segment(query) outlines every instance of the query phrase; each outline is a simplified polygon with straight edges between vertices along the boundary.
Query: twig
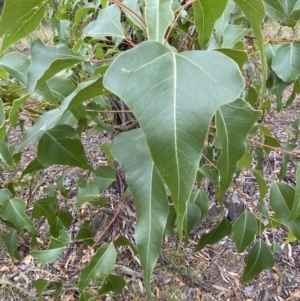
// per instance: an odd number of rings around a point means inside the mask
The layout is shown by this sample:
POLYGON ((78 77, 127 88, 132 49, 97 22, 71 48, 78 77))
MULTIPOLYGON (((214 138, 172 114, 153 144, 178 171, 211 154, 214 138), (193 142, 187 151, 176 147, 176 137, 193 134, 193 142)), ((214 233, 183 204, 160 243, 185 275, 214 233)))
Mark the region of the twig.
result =
POLYGON ((247 139, 247 141, 251 142, 260 146, 272 149, 272 150, 276 150, 285 154, 291 155, 291 156, 295 157, 300 158, 300 154, 293 152, 287 151, 281 148, 277 147, 270 146, 259 142, 251 139, 247 139))

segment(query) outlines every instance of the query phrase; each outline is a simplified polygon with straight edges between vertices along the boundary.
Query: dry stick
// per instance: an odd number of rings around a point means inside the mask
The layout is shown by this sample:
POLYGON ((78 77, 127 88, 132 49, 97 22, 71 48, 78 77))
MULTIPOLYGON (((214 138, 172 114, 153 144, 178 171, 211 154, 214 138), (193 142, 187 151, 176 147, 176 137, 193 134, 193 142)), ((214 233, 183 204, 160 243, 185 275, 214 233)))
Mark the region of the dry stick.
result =
POLYGON ((167 34, 165 39, 165 43, 166 43, 171 33, 171 32, 180 16, 182 11, 188 6, 197 0, 190 0, 174 12, 176 13, 178 10, 178 14, 174 20, 167 34))
POLYGON ((247 139, 247 141, 251 142, 260 146, 272 149, 272 150, 276 150, 283 153, 290 155, 294 157, 300 158, 300 154, 297 153, 284 150, 282 148, 270 146, 256 141, 251 139, 247 139))
POLYGON ((218 170, 217 166, 213 163, 203 154, 202 155, 203 157, 209 164, 210 165, 216 169, 217 170, 218 170))
POLYGON ((86 257, 91 251, 93 249, 94 249, 103 238, 104 236, 110 228, 118 216, 127 199, 128 198, 124 198, 124 199, 120 205, 118 209, 112 219, 102 232, 98 237, 95 242, 88 250, 84 257, 81 258, 81 259, 76 266, 78 267, 79 265, 86 257))

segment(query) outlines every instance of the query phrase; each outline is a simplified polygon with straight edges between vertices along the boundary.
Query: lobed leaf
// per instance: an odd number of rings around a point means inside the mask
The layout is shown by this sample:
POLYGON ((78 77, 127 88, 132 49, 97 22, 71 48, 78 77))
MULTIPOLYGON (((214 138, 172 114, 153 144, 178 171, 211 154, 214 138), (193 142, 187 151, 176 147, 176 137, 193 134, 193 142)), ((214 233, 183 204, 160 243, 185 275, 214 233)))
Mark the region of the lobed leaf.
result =
POLYGON ((20 228, 24 228, 28 230, 30 232, 34 234, 37 234, 38 232, 35 228, 33 223, 30 219, 25 213, 26 209, 26 205, 24 201, 23 200, 14 198, 15 199, 10 199, 6 201, 0 209, 0 217, 4 220, 14 224, 16 227, 20 228))
POLYGON ((170 51, 167 47, 155 42, 145 42, 117 57, 106 73, 104 79, 104 85, 127 104, 137 118, 144 132, 154 163, 162 177, 166 182, 171 192, 177 215, 178 234, 181 240, 183 231, 183 222, 186 212, 187 203, 191 195, 207 132, 212 118, 218 107, 235 99, 240 93, 243 87, 243 80, 237 65, 232 60, 217 52, 188 51, 178 54, 170 51), (185 72, 188 68, 189 72, 185 72))

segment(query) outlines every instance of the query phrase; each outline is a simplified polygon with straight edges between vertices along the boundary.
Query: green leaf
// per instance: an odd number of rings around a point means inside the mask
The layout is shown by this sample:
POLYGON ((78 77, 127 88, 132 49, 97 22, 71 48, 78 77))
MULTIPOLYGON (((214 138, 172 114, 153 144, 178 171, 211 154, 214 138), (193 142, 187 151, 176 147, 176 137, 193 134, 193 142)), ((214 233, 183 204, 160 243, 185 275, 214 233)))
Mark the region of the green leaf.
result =
POLYGON ((89 227, 90 222, 89 220, 85 220, 83 224, 79 230, 76 236, 76 239, 79 240, 83 239, 86 244, 90 246, 93 246, 94 242, 94 236, 93 232, 89 227))
POLYGON ((300 42, 293 42, 289 43, 286 43, 280 46, 277 50, 274 56, 272 63, 272 68, 275 72, 279 78, 280 78, 285 82, 291 82, 297 79, 300 75, 300 62, 299 58, 300 52, 300 42))
POLYGON ((286 19, 284 9, 280 1, 276 0, 264 0, 264 3, 267 15, 273 19, 277 21, 282 21, 286 19))
POLYGON ((246 138, 248 133, 256 121, 261 115, 260 111, 253 110, 251 106, 246 102, 238 98, 237 100, 227 105, 225 105, 218 109, 216 115, 216 128, 217 132, 215 140, 215 147, 222 150, 217 162, 218 171, 220 176, 220 190, 222 194, 231 185, 232 177, 236 170, 237 163, 243 156, 247 147, 246 138))
POLYGON ((97 187, 100 193, 102 192, 110 186, 115 180, 115 172, 112 167, 108 166, 100 166, 95 170, 95 174, 94 183, 97 187))
POLYGON ((101 151, 106 155, 108 162, 109 165, 112 166, 114 161, 114 158, 111 153, 111 148, 112 142, 110 141, 105 141, 101 146, 101 151))
POLYGON ((60 219, 56 216, 52 222, 50 223, 49 224, 50 228, 50 232, 51 236, 55 237, 55 238, 59 237, 60 233, 60 230, 64 229, 64 225, 60 219))
POLYGON ((32 44, 30 49, 31 53, 31 63, 28 70, 28 76, 26 89, 25 93, 27 94, 32 93, 38 88, 45 82, 59 72, 64 69, 78 63, 82 62, 84 59, 82 56, 77 54, 66 47, 60 47, 48 46, 44 45, 40 39, 36 39, 32 44))
POLYGON ((239 253, 243 252, 248 245, 252 242, 257 232, 257 223, 255 218, 252 213, 248 212, 250 211, 245 211, 237 220, 234 225, 232 231, 233 239, 235 243, 237 249, 239 253))
POLYGON ((140 128, 132 131, 120 134, 115 137, 112 144, 112 154, 120 164, 125 173, 128 184, 134 198, 137 215, 137 222, 135 232, 135 239, 141 264, 143 268, 144 276, 144 282, 147 293, 150 297, 150 276, 156 263, 159 253, 161 249, 163 234, 166 225, 168 213, 168 204, 164 184, 153 162, 144 134, 140 128))
POLYGON ((300 168, 299 165, 296 174, 296 183, 295 194, 293 202, 293 206, 289 217, 288 220, 289 221, 291 221, 296 218, 300 215, 300 168))
POLYGON ((91 183, 87 183, 85 187, 81 188, 78 193, 75 200, 75 204, 78 206, 80 206, 86 202, 90 202, 94 200, 99 199, 100 195, 98 187, 93 183, 89 182, 91 183))
POLYGON ((80 296, 79 301, 90 301, 93 296, 92 294, 86 291, 82 291, 80 294, 80 296))
POLYGON ((35 280, 33 285, 34 285, 35 288, 39 296, 43 293, 43 292, 48 286, 50 282, 49 280, 40 278, 40 279, 35 280))
POLYGON ((129 246, 135 255, 138 255, 138 252, 134 244, 129 241, 129 239, 121 235, 114 241, 114 243, 115 247, 124 246, 129 246))
POLYGON ((216 21, 214 26, 215 30, 215 39, 213 35, 212 35, 209 48, 211 48, 212 41, 217 43, 216 44, 217 48, 221 47, 223 36, 226 29, 229 23, 231 16, 231 12, 234 8, 235 5, 233 1, 232 0, 228 0, 227 4, 223 13, 221 17, 216 21))
POLYGON ((109 292, 114 292, 120 294, 121 294, 123 290, 126 285, 126 283, 121 277, 111 274, 106 277, 102 286, 100 290, 98 292, 100 296, 109 292))
POLYGON ((87 36, 101 40, 105 40, 107 36, 123 39, 124 37, 124 30, 122 26, 120 21, 121 17, 121 12, 117 5, 113 4, 100 10, 98 14, 97 20, 91 22, 84 28, 83 33, 87 36))
POLYGON ((58 217, 59 217, 63 224, 66 228, 70 227, 73 221, 73 217, 71 213, 67 210, 63 209, 59 209, 58 213, 58 217))
POLYGON ((55 97, 61 101, 62 101, 72 93, 76 88, 75 84, 69 79, 68 78, 60 77, 54 77, 50 79, 47 83, 52 93, 55 97))
POLYGON ((291 14, 294 9, 294 7, 296 4, 297 0, 279 0, 280 4, 281 3, 284 8, 284 10, 287 16, 291 14))
POLYGON ((34 286, 39 296, 40 295, 41 295, 48 286, 50 282, 49 280, 40 278, 40 279, 35 280, 34 282, 34 286))
POLYGON ((61 230, 60 231, 60 236, 58 239, 50 238, 50 244, 47 249, 48 250, 36 251, 32 251, 30 252, 31 256, 38 260, 42 265, 55 261, 66 248, 66 247, 71 241, 70 237, 69 236, 65 231, 61 230))
POLYGON ((45 198, 35 201, 33 205, 32 216, 33 218, 37 218, 42 216, 46 217, 48 224, 51 225, 54 221, 56 218, 56 201, 57 203, 56 197, 47 197, 49 198, 45 198))
POLYGON ((277 218, 290 230, 291 230, 297 239, 300 240, 300 216, 290 221, 289 218, 292 214, 293 204, 295 197, 295 189, 288 185, 283 183, 272 182, 270 190, 270 206, 275 213, 277 218))
POLYGON ((39 140, 37 155, 39 161, 44 167, 49 166, 55 164, 74 166, 80 167, 84 169, 92 170, 92 168, 88 162, 87 158, 85 154, 83 146, 80 140, 77 132, 72 127, 62 124, 64 125, 59 125, 45 132, 40 141, 39 140))
MULTIPOLYGON (((257 40, 261 55, 262 75, 263 79, 267 77, 267 64, 265 55, 265 51, 264 36, 262 31, 261 24, 265 17, 265 10, 264 5, 262 0, 253 0, 249 1, 241 0, 233 0, 241 9, 244 13, 247 19, 250 23, 252 27, 257 40)), ((263 80, 261 90, 261 101, 263 101, 265 94, 265 83, 263 80)))
POLYGON ((192 202, 188 202, 187 207, 187 212, 184 221, 184 228, 185 234, 184 241, 186 246, 188 243, 189 235, 191 232, 194 226, 201 218, 201 211, 199 207, 194 203, 192 202))
POLYGON ((225 237, 230 235, 232 230, 232 226, 228 219, 225 217, 211 232, 202 235, 196 247, 195 251, 199 251, 209 244, 214 244, 218 242, 225 237))
POLYGON ((250 31, 248 28, 239 25, 235 25, 229 24, 231 25, 228 25, 224 33, 222 45, 222 48, 233 48, 236 44, 238 42, 242 40, 246 34, 250 31))
POLYGON ((9 167, 13 167, 14 165, 13 157, 12 156, 9 149, 8 144, 4 141, 0 141, 0 160, 1 160, 9 167))
POLYGON ((218 107, 236 99, 243 87, 243 80, 237 65, 232 60, 217 52, 188 51, 178 54, 170 51, 167 47, 155 42, 144 42, 135 48, 120 55, 112 64, 106 73, 104 79, 104 85, 112 92, 123 100, 133 112, 143 129, 154 163, 162 177, 166 182, 171 192, 177 215, 178 234, 181 240, 183 232, 183 222, 189 197, 192 191, 206 136, 212 118, 218 107), (188 67, 189 73, 184 72, 188 67), (188 92, 185 87, 189 87, 188 92))
POLYGON ((4 204, 11 196, 13 196, 12 192, 8 189, 0 189, 0 204, 4 204))
POLYGON ((266 146, 277 147, 281 148, 281 145, 277 138, 272 137, 267 135, 265 135, 264 145, 266 145, 263 148, 267 155, 269 155, 272 149, 266 146))
POLYGON ((146 29, 148 40, 151 41, 163 43, 164 41, 164 37, 168 27, 172 22, 174 18, 173 12, 171 8, 172 4, 172 0, 145 0, 145 16, 147 31, 146 29))
POLYGON ((8 252, 12 259, 12 260, 16 259, 20 261, 21 261, 21 257, 17 249, 18 237, 17 231, 13 230, 5 236, 3 240, 7 248, 8 252))
POLYGON ((26 205, 24 201, 20 199, 8 199, 3 205, 0 210, 0 217, 4 220, 12 223, 16 226, 20 228, 24 228, 28 230, 30 232, 34 234, 37 234, 38 232, 35 228, 33 223, 25 213, 26 209, 26 205))
POLYGON ((244 283, 253 279, 258 275, 264 270, 267 269, 271 269, 274 265, 274 259, 272 253, 265 243, 260 239, 259 239, 253 247, 250 252, 247 259, 247 264, 244 271, 242 278, 242 282, 244 283))
POLYGON ((201 49, 205 49, 208 42, 211 36, 215 21, 220 18, 224 11, 228 0, 221 0, 217 1, 211 0, 198 0, 194 2, 193 1, 194 19, 196 29, 198 33, 198 39, 201 49))
POLYGON ((4 69, 13 77, 19 81, 23 84, 26 84, 27 80, 27 72, 30 64, 30 60, 24 54, 17 52, 10 52, 1 57, 0 60, 0 66, 4 69))
POLYGON ((123 4, 126 5, 126 10, 124 7, 123 9, 126 16, 133 24, 139 28, 139 29, 144 30, 146 29, 141 12, 138 1, 136 0, 127 0, 123 1, 123 4), (128 12, 128 7, 131 10, 129 11, 128 12))
POLYGON ((215 49, 215 51, 222 53, 235 61, 238 65, 241 70, 244 64, 245 64, 248 59, 248 56, 246 52, 242 50, 233 49, 227 48, 223 48, 219 49, 215 49))
POLYGON ((4 6, 0 22, 0 36, 5 35, 2 42, 1 50, 2 52, 15 42, 28 35, 36 29, 39 25, 44 15, 48 1, 46 0, 28 0, 24 2, 23 0, 9 0, 4 2, 4 6))
POLYGON ((42 169, 44 169, 44 168, 40 163, 36 157, 35 159, 30 162, 23 171, 22 174, 23 175, 25 175, 33 172, 38 171, 42 169))
POLYGON ((259 170, 255 170, 255 168, 252 172, 254 176, 255 177, 258 184, 260 195, 260 199, 263 200, 268 191, 268 187, 261 171, 259 170))
MULTIPOLYGON (((19 153, 26 145, 37 142, 42 136, 46 131, 56 126, 62 117, 65 111, 74 107, 86 100, 94 97, 99 95, 108 94, 107 90, 103 88, 103 78, 96 78, 79 84, 75 90, 67 97, 64 100, 60 108, 55 109, 45 113, 38 120, 28 131, 26 131, 20 144, 15 149, 14 153, 19 153)), ((62 93, 64 99, 64 96, 65 93, 62 93)))
POLYGON ((79 290, 81 291, 91 282, 97 277, 95 276, 104 275, 109 275, 115 264, 116 258, 116 251, 113 243, 108 243, 100 247, 90 261, 89 265, 85 268, 83 270, 80 275, 78 285, 79 290))

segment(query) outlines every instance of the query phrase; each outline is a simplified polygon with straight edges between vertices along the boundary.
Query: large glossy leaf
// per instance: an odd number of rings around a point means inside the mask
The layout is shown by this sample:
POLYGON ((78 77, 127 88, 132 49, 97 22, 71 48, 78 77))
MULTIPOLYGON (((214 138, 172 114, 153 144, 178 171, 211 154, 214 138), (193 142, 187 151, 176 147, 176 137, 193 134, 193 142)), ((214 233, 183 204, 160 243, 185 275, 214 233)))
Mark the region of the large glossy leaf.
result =
POLYGON ((250 211, 245 211, 237 220, 234 225, 232 231, 233 239, 235 243, 237 249, 239 253, 243 252, 248 245, 252 242, 257 232, 257 223, 255 218, 252 213, 248 212, 250 211))
POLYGON ((214 244, 218 242, 225 237, 230 235, 232 230, 232 226, 226 216, 215 228, 208 233, 202 235, 196 247, 195 251, 199 251, 209 244, 214 244))
POLYGON ((243 80, 237 65, 227 57, 217 52, 188 51, 178 54, 170 51, 167 47, 155 42, 146 42, 131 50, 126 52, 118 57, 109 68, 104 78, 104 85, 115 94, 125 101, 139 121, 147 140, 154 163, 170 189, 177 214, 178 237, 182 238, 184 217, 186 212, 186 204, 189 199, 193 188, 194 182, 204 143, 211 119, 218 107, 236 99, 243 87, 243 80), (188 68, 189 72, 185 72, 188 68))
POLYGON ((172 22, 174 17, 171 7, 172 5, 172 0, 145 0, 145 17, 147 29, 147 36, 149 41, 153 41, 163 43, 165 34, 168 27, 172 22))
POLYGON ((290 221, 289 219, 292 213, 293 205, 295 197, 295 189, 288 185, 284 183, 272 182, 270 190, 270 206, 275 213, 277 219, 281 221, 289 230, 291 230, 297 239, 300 240, 300 216, 290 221))
POLYGON ((27 1, 19 0, 9 0, 4 2, 4 6, 0 22, 0 36, 5 35, 2 42, 1 51, 3 51, 15 42, 28 35, 36 29, 40 23, 44 15, 48 1, 46 0, 25 0, 27 1))
POLYGON ((247 259, 247 264, 244 271, 242 278, 242 282, 246 282, 252 280, 264 270, 267 269, 271 269, 274 265, 274 260, 272 252, 270 250, 264 242, 260 239, 259 239, 253 247, 250 252, 247 259))
POLYGON ((90 22, 84 29, 84 34, 91 37, 104 40, 106 36, 124 39, 124 31, 120 22, 121 16, 121 12, 117 5, 113 4, 100 10, 98 15, 97 20, 90 22))
POLYGON ((208 42, 212 33, 215 21, 220 18, 224 11, 228 0, 221 0, 217 1, 211 0, 198 0, 194 2, 193 1, 194 18, 196 29, 198 33, 198 39, 201 49, 205 49, 208 42))
POLYGON ((150 294, 150 276, 156 263, 159 253, 161 249, 163 233, 166 225, 168 213, 168 204, 164 184, 153 162, 143 131, 140 129, 120 134, 114 138, 112 145, 112 154, 117 159, 125 173, 128 184, 134 198, 137 215, 137 222, 135 232, 135 239, 141 263, 144 273, 144 282, 149 296, 150 294))
POLYGON ((232 177, 236 169, 237 162, 243 157, 247 147, 246 138, 247 134, 261 114, 260 111, 253 110, 251 106, 246 102, 240 99, 238 99, 233 102, 223 106, 217 110, 216 117, 216 125, 217 133, 215 143, 216 148, 221 149, 221 153, 218 159, 217 165, 220 178, 220 190, 222 194, 229 187, 232 180, 232 177))
POLYGON ((287 82, 291 82, 297 79, 300 75, 300 42, 293 42, 289 43, 286 43, 280 46, 277 50, 274 56, 272 63, 272 68, 275 72, 283 81, 287 82))
POLYGON ((60 237, 57 239, 52 238, 50 239, 50 243, 47 249, 46 250, 38 251, 32 251, 30 252, 31 256, 38 260, 42 265, 55 261, 66 248, 66 247, 71 241, 70 237, 69 236, 65 231, 61 230, 60 231, 60 237))
POLYGON ((38 88, 45 82, 60 71, 75 64, 81 63, 84 59, 81 55, 77 54, 66 47, 60 47, 48 46, 44 45, 40 39, 36 39, 32 44, 30 49, 31 53, 31 63, 29 67, 28 72, 27 84, 25 93, 27 94, 32 93, 38 88))
POLYGON ((37 155, 39 161, 44 167, 56 164, 75 166, 85 169, 93 170, 91 166, 88 162, 87 158, 85 154, 83 146, 77 132, 72 127, 62 124, 64 125, 59 125, 45 132, 40 141, 39 140, 37 155))
POLYGON ((35 228, 33 223, 30 219, 25 213, 26 209, 26 205, 24 201, 20 199, 8 199, 3 205, 0 210, 0 217, 4 220, 14 224, 16 227, 20 228, 24 228, 28 230, 30 232, 34 234, 37 234, 38 232, 35 228))
POLYGON ((290 221, 300 216, 300 168, 299 165, 297 170, 296 177, 296 185, 295 194, 293 202, 293 206, 288 220, 290 221))
POLYGON ((98 249, 96 253, 92 258, 88 266, 84 268, 80 275, 78 285, 79 290, 81 291, 92 281, 97 277, 95 276, 104 275, 109 275, 115 264, 116 258, 116 252, 113 242, 108 244, 104 244, 101 248, 98 249))
POLYGON ((275 0, 264 0, 264 3, 267 15, 273 19, 277 21, 280 21, 285 20, 285 12, 284 8, 280 2, 281 1, 275 0))
MULTIPOLYGON (((55 109, 45 113, 38 120, 35 125, 31 127, 28 131, 26 131, 20 144, 15 149, 14 153, 18 153, 27 145, 39 141, 43 134, 48 130, 52 128, 58 124, 63 115, 66 110, 71 109, 86 100, 100 95, 108 94, 107 90, 103 88, 103 78, 96 78, 83 83, 80 83, 77 87, 69 96, 65 98, 60 108, 55 109)), ((64 92, 61 93, 64 95, 64 92)))

